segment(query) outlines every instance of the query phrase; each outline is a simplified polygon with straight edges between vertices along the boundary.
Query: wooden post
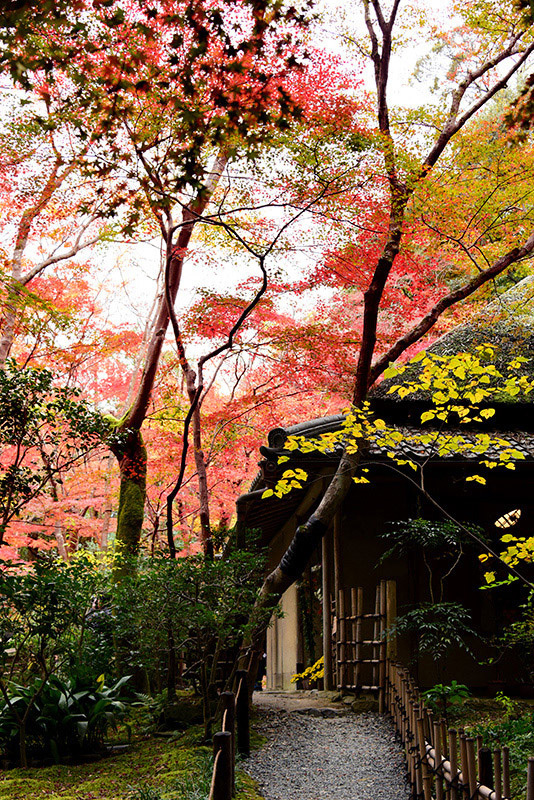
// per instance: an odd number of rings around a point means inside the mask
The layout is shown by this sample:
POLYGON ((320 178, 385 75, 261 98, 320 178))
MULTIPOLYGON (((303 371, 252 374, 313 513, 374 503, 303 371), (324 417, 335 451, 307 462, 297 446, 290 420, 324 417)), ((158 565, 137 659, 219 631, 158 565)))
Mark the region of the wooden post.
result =
POLYGON ((247 679, 247 674, 246 670, 238 670, 236 673, 237 684, 236 705, 237 746, 237 750, 241 756, 248 757, 250 754, 250 738, 249 715, 249 705, 247 679))
POLYGON ((229 732, 231 736, 231 754, 232 776, 232 796, 236 794, 235 783, 235 754, 236 750, 235 741, 235 717, 236 701, 234 692, 225 691, 221 695, 223 713, 222 728, 222 732, 229 732))
MULTIPOLYGON (((339 593, 341 586, 341 520, 340 513, 338 512, 334 515, 333 528, 333 549, 334 571, 334 595, 337 600, 339 593)), ((338 617, 339 615, 339 608, 338 610, 338 617)))
POLYGON ((494 788, 493 768, 492 754, 490 748, 482 746, 478 751, 479 771, 479 783, 482 785, 492 789, 494 788))
POLYGON ((332 559, 332 547, 331 532, 327 531, 322 540, 322 610, 323 618, 322 623, 323 645, 324 669, 324 688, 331 691, 334 687, 332 657, 332 640, 331 617, 330 599, 332 591, 331 563, 332 559))
POLYGON ((509 766, 509 747, 505 745, 502 749, 502 767, 503 789, 503 797, 507 800, 511 797, 510 777, 509 766))
POLYGON ((232 767, 231 744, 231 734, 228 732, 219 732, 213 736, 214 765, 212 781, 209 798, 211 800, 231 800, 232 794, 232 767))
POLYGON ((357 587, 356 592, 356 606, 355 637, 355 658, 356 662, 355 667, 355 685, 358 687, 362 682, 362 670, 361 666, 362 650, 362 626, 363 604, 363 587, 357 587))
POLYGON ((338 593, 338 634, 339 638, 338 643, 338 669, 339 683, 338 688, 341 689, 345 687, 347 683, 346 646, 346 633, 345 604, 345 592, 341 588, 338 593))
MULTIPOLYGON (((386 583, 386 627, 389 629, 394 622, 397 616, 397 603, 396 580, 388 580, 386 583)), ((387 658, 391 660, 395 661, 397 657, 397 638, 396 633, 392 635, 388 635, 387 642, 387 658)))
POLYGON ((530 756, 528 760, 527 775, 527 791, 526 800, 534 800, 534 758, 530 756))

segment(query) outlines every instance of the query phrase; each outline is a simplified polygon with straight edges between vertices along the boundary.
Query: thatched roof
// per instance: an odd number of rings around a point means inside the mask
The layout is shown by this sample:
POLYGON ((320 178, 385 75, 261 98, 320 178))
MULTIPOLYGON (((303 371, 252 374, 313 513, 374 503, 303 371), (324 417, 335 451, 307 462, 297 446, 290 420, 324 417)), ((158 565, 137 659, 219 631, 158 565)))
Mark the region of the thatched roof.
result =
MULTIPOLYGON (((457 327, 440 338, 427 348, 427 352, 445 356, 466 352, 474 353, 477 346, 488 344, 495 349, 491 361, 501 373, 506 374, 508 364, 517 356, 527 358, 519 372, 534 380, 534 276, 529 276, 492 301, 468 323, 457 327)), ((422 391, 400 400, 397 395, 387 394, 390 387, 405 380, 414 381, 417 377, 420 367, 415 363, 400 377, 385 379, 372 390, 371 396, 377 411, 392 419, 415 421, 429 401, 429 396, 422 391)), ((534 393, 522 394, 512 397, 503 393, 490 406, 498 408, 494 422, 501 428, 534 430, 534 393)))
MULTIPOLYGON (((263 459, 260 463, 261 469, 248 493, 241 496, 237 501, 238 521, 242 527, 256 528, 262 532, 262 544, 268 543, 288 518, 294 514, 316 479, 336 468, 342 448, 339 444, 325 455, 294 452, 290 453, 290 460, 281 467, 277 463, 279 454, 289 455, 283 448, 288 435, 296 435, 311 439, 341 428, 344 416, 340 414, 301 422, 296 425, 275 428, 268 433, 268 447, 261 447, 263 459), (266 502, 261 499, 263 490, 274 483, 284 469, 300 464, 312 475, 312 481, 302 489, 294 491, 282 498, 266 502)), ((495 348, 494 362, 498 368, 505 368, 511 359, 520 355, 530 360, 524 365, 524 372, 534 379, 534 276, 525 279, 492 302, 468 324, 460 326, 439 339, 426 350, 442 355, 473 351, 479 345, 489 343, 495 348)), ((499 429, 509 442, 524 454, 527 461, 534 461, 534 393, 517 401, 513 398, 505 398, 496 406, 496 414, 488 424, 499 429), (510 437, 508 431, 516 431, 510 437)), ((421 412, 427 408, 430 400, 423 393, 402 399, 388 393, 389 386, 402 382, 402 376, 382 381, 371 393, 371 401, 376 413, 408 435, 419 429, 421 412)), ((407 443, 405 456, 417 458, 425 457, 427 452, 407 443)), ((382 454, 379 448, 373 448, 371 455, 380 460, 382 454)), ((410 380, 417 378, 418 366, 414 365, 410 380)), ((450 453, 446 461, 455 461, 454 453, 450 453)), ((466 455, 459 457, 458 461, 465 461, 466 455)))

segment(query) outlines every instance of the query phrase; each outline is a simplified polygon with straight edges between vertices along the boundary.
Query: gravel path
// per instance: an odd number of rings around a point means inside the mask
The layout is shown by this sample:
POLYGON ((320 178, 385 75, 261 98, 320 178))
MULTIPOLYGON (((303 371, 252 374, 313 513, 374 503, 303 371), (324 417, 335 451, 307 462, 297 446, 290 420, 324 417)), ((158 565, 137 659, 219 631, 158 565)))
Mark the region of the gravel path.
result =
POLYGON ((262 703, 256 728, 269 741, 241 765, 259 784, 266 800, 407 800, 408 794, 404 778, 405 772, 401 748, 394 736, 394 730, 389 720, 375 713, 355 714, 329 709, 310 708, 290 711, 268 708, 262 703))

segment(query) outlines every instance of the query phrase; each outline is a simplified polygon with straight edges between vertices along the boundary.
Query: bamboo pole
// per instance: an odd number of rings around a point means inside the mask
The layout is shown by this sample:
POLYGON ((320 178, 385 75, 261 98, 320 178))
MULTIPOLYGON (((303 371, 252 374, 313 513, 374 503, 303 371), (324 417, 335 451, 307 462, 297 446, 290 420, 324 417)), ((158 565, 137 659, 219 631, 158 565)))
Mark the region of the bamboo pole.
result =
POLYGON ((353 587, 350 590, 350 611, 351 619, 349 627, 350 632, 351 644, 350 649, 352 662, 351 667, 351 684, 356 687, 358 683, 357 678, 359 676, 358 671, 357 638, 357 589, 353 587))
POLYGON ((408 689, 407 698, 408 705, 407 712, 407 738, 406 749, 409 755, 409 764, 410 770, 409 775, 412 786, 416 784, 416 752, 413 746, 416 746, 415 731, 416 724, 415 717, 415 705, 412 694, 408 689))
POLYGON ((476 765, 475 740, 471 737, 467 737, 466 741, 467 763, 467 771, 469 791, 469 796, 474 799, 477 795, 477 782, 476 765))
POLYGON ((417 722, 420 717, 420 708, 419 704, 415 703, 413 705, 413 745, 410 749, 413 763, 414 781, 412 785, 415 785, 415 793, 416 797, 421 797, 423 790, 423 785, 421 763, 420 754, 419 756, 420 749, 418 739, 417 722))
POLYGON ((441 736, 441 726, 439 722, 434 722, 433 727, 433 738, 434 750, 435 790, 436 800, 443 800, 444 795, 443 791, 442 770, 442 759, 441 736))
POLYGON ((379 692, 378 696, 379 704, 379 713, 384 713, 384 697, 386 678, 385 668, 386 664, 386 644, 385 633, 387 609, 386 600, 386 580, 381 580, 379 586, 379 611, 380 615, 378 628, 380 641, 379 650, 379 671, 378 678, 379 692))
POLYGON ((428 740, 432 742, 433 734, 433 726, 434 718, 433 714, 430 709, 426 709, 426 732, 428 740))
POLYGON ((340 681, 338 658, 338 639, 339 635, 337 613, 337 595, 331 594, 330 598, 331 618, 333 657, 332 665, 334 686, 337 687, 340 681))
POLYGON ((502 800, 502 777, 501 754, 501 750, 502 749, 498 748, 493 751, 494 777, 495 800, 502 800))
MULTIPOLYGON (((397 588, 395 580, 388 580, 386 583, 386 626, 389 630, 397 618, 397 588)), ((397 657, 397 638, 395 633, 387 636, 387 658, 391 660, 395 661, 397 657)))
POLYGON ((458 795, 458 754, 458 746, 457 731, 451 728, 448 732, 448 746, 450 765, 450 771, 451 775, 450 780, 450 800, 459 800, 458 795))
POLYGON ((432 775, 429 768, 427 760, 426 751, 425 733, 424 718, 420 716, 417 720, 417 742, 421 766, 424 800, 432 800, 432 775))
POLYGON ((447 728, 445 719, 441 717, 440 723, 441 743, 442 751, 442 755, 445 760, 449 756, 448 747, 448 743, 447 728))
POLYGON ((468 773, 468 763, 467 754, 466 737, 461 729, 460 731, 460 747, 461 769, 462 778, 461 793, 464 797, 469 798, 470 794, 469 792, 468 773))
MULTIPOLYGON (((374 610, 375 616, 373 622, 373 642, 378 641, 380 627, 378 615, 380 614, 380 584, 378 584, 376 588, 375 597, 375 603, 374 610)), ((373 661, 372 666, 372 685, 379 686, 379 677, 378 662, 380 654, 379 645, 373 644, 372 647, 372 657, 373 661)))

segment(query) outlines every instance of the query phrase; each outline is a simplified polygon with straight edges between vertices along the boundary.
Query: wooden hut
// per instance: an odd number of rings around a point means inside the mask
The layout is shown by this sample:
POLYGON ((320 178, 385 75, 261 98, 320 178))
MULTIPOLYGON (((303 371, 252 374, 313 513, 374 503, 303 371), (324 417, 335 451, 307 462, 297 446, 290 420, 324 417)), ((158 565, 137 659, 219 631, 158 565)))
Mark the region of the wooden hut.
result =
MULTIPOLYGON (((267 686, 272 689, 291 689, 291 676, 307 661, 323 652, 332 666, 332 677, 327 669, 326 686, 373 685, 373 677, 364 673, 373 666, 355 666, 363 657, 356 647, 356 620, 374 627, 358 634, 360 641, 377 641, 375 587, 388 580, 388 626, 398 610, 399 614, 431 600, 428 557, 423 547, 383 560, 388 544, 383 534, 410 520, 427 520, 429 524, 442 518, 435 504, 422 496, 416 485, 408 480, 379 447, 374 449, 369 460, 369 483, 353 485, 305 575, 303 586, 294 585, 285 593, 282 603, 283 616, 273 621, 267 635, 267 686), (310 610, 315 603, 316 612, 310 623, 310 610)), ((411 453, 411 457, 425 462, 425 486, 431 496, 457 520, 477 526, 499 551, 503 527, 509 524, 517 536, 531 535, 534 528, 533 488, 534 482, 534 393, 511 398, 503 392, 492 406, 496 413, 482 425, 489 431, 498 432, 524 455, 514 470, 498 469, 488 472, 486 485, 465 479, 473 472, 473 459, 453 452, 446 457, 436 457, 430 452, 411 453)), ((341 449, 337 445, 325 454, 283 451, 288 436, 296 434, 309 439, 340 429, 344 416, 337 415, 270 430, 267 447, 261 447, 260 471, 249 492, 237 499, 238 526, 259 532, 260 544, 268 548, 268 568, 277 564, 299 525, 306 520, 319 502, 339 462, 341 449), (304 486, 281 498, 261 499, 265 489, 273 486, 283 470, 300 466, 309 474, 304 486), (290 454, 290 461, 280 465, 277 458, 290 454)), ((492 303, 472 323, 455 329, 434 343, 429 351, 445 355, 472 351, 480 344, 490 343, 495 349, 495 363, 504 370, 511 359, 519 355, 528 359, 523 368, 528 377, 534 377, 534 278, 526 278, 492 303)), ((496 592, 481 590, 485 568, 478 559, 482 548, 465 546, 462 556, 444 583, 443 601, 463 604, 470 611, 473 627, 488 640, 516 615, 521 594, 517 584, 496 592)), ((472 686, 505 685, 520 674, 517 663, 506 656, 491 665, 478 663, 492 652, 486 641, 475 637, 469 642, 476 656, 454 647, 438 664, 431 656, 413 660, 417 631, 398 640, 398 658, 411 666, 422 686, 453 678, 472 686)), ((387 393, 392 381, 385 380, 372 392, 372 406, 377 415, 400 430, 416 429, 430 400, 421 393, 402 399, 387 393)), ((368 660, 374 661, 372 646, 368 660)))

